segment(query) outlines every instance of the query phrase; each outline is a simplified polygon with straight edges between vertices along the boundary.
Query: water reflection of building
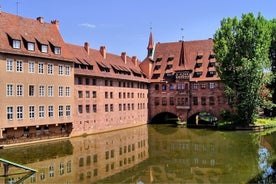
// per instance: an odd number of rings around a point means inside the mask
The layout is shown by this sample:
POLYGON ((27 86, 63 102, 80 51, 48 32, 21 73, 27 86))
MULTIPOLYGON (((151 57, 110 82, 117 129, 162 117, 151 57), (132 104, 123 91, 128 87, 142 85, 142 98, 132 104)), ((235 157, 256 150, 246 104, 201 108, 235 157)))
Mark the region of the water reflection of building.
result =
MULTIPOLYGON (((106 178, 133 167, 138 164, 148 159, 148 130, 146 125, 138 127, 84 137, 73 138, 67 141, 55 143, 51 143, 40 145, 32 146, 25 148, 19 148, 3 150, 0 150, 1 157, 23 164, 38 171, 37 173, 30 177, 24 182, 29 183, 89 183, 98 181, 106 178)), ((13 175, 6 179, 15 182, 27 173, 23 173, 20 175, 13 175)), ((10 173, 17 173, 22 172, 22 169, 11 167, 10 173)), ((0 165, 1 173, 3 170, 3 165, 0 165)))
POLYGON ((148 151, 148 136, 147 125, 134 128, 127 129, 91 136, 84 138, 76 138, 71 140, 74 147, 74 159, 75 177, 74 183, 81 183, 94 182, 108 177, 123 171, 132 167, 149 158, 148 151))
POLYGON ((181 128, 175 128, 174 131, 169 132, 168 129, 173 130, 171 127, 167 129, 161 127, 154 127, 149 136, 149 156, 151 163, 146 174, 147 177, 143 177, 145 183, 151 182, 156 183, 165 182, 176 183, 180 183, 184 181, 188 183, 223 183, 226 181, 247 181, 248 177, 249 176, 257 172, 258 165, 256 158, 258 147, 257 145, 252 144, 252 137, 248 134, 244 132, 240 133, 236 133, 234 138, 232 133, 203 130, 197 130, 181 128))

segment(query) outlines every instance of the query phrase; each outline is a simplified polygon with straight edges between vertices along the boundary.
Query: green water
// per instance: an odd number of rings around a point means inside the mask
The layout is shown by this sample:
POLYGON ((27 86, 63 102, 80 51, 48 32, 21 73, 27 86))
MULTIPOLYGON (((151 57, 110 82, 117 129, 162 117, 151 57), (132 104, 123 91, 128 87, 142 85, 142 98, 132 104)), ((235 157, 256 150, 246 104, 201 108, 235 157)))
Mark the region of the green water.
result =
MULTIPOLYGON (((204 129, 191 129, 178 127, 171 125, 147 125, 138 127, 106 133, 70 139, 57 142, 46 143, 19 147, 0 150, 0 157, 29 167, 39 171, 26 179, 23 183, 140 183, 248 183, 269 183, 271 179, 267 176, 273 162, 276 161, 276 142, 274 141, 276 137, 276 132, 271 131, 255 133, 248 131, 216 131, 204 129)), ((9 167, 9 177, 0 177, 0 183, 14 183, 29 173, 18 168, 9 167)), ((0 164, 0 175, 3 175, 3 164, 0 164)))

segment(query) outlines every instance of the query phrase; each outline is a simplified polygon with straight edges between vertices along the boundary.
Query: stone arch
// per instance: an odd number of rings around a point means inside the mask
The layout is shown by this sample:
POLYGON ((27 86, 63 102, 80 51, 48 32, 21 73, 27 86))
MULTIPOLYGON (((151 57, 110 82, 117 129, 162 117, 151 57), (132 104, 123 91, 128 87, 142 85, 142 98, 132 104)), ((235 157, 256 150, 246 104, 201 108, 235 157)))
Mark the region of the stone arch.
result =
POLYGON ((214 112, 206 110, 196 110, 198 111, 193 111, 193 115, 191 112, 187 118, 187 123, 188 127, 190 125, 196 125, 196 120, 197 122, 196 118, 197 120, 197 115, 202 112, 204 112, 209 113, 217 118, 218 118, 217 114, 214 112))
POLYGON ((169 112, 161 112, 156 114, 151 118, 150 123, 153 124, 175 124, 178 119, 178 117, 175 113, 169 112))

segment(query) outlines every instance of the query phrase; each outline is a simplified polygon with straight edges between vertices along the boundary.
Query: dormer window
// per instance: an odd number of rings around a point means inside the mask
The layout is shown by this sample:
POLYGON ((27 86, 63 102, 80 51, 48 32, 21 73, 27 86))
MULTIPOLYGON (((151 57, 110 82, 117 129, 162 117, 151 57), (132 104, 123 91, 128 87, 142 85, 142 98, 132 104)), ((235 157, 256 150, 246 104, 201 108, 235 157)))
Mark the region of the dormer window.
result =
POLYGON ((41 47, 41 52, 46 53, 48 52, 48 45, 42 44, 41 47))
POLYGON ((32 42, 28 42, 27 45, 27 50, 32 51, 36 50, 35 49, 35 44, 32 42))
POLYGON ((54 47, 54 54, 59 55, 61 54, 61 47, 54 47))
POLYGON ((13 48, 18 49, 20 49, 21 45, 21 41, 19 40, 13 40, 13 48))

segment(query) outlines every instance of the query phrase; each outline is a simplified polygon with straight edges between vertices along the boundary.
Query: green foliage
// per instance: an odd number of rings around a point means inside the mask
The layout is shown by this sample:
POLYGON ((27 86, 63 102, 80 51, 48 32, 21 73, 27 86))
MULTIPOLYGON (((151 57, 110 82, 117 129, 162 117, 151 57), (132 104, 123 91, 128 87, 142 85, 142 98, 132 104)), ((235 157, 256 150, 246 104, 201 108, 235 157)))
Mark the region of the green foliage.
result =
POLYGON ((271 31, 270 22, 268 21, 260 14, 256 17, 251 13, 247 14, 243 14, 240 21, 237 17, 231 18, 224 18, 221 22, 221 27, 216 32, 214 36, 214 51, 216 54, 217 64, 217 71, 221 79, 226 85, 225 91, 227 96, 233 101, 233 108, 238 116, 238 123, 246 125, 253 123, 256 118, 258 108, 263 102, 263 98, 261 94, 261 91, 264 85, 272 79, 265 71, 269 70, 271 66, 271 62, 269 58, 269 51, 271 40, 271 31))

